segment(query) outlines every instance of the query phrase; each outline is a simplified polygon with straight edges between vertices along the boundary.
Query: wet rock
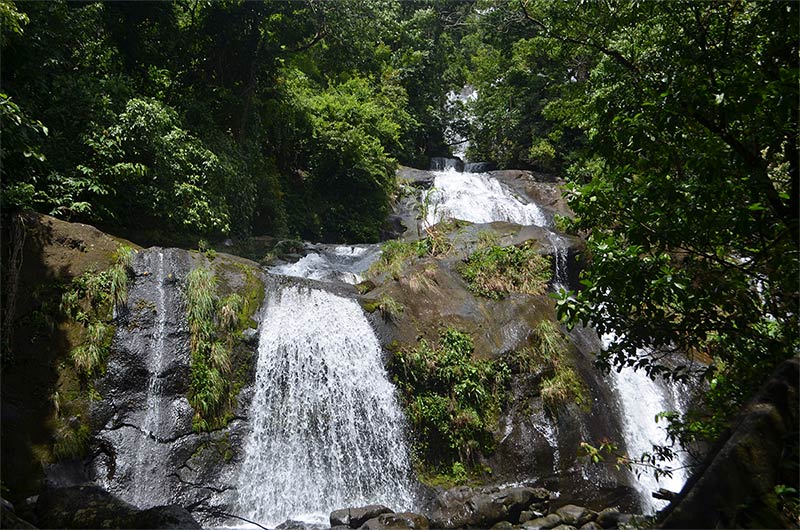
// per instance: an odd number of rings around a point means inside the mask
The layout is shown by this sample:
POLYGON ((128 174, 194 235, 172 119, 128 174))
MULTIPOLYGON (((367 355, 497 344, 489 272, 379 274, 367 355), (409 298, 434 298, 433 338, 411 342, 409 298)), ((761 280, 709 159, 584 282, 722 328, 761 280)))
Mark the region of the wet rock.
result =
POLYGON ((578 530, 575 526, 563 524, 562 524, 553 528, 553 530, 578 530))
POLYGON ((606 528, 613 528, 617 526, 621 518, 624 514, 620 513, 619 509, 613 507, 604 509, 598 513, 596 521, 601 527, 606 528))
POLYGON ((36 528, 31 524, 24 520, 16 514, 13 504, 6 500, 7 499, 0 498, 0 528, 31 529, 36 528))
POLYGON ((369 520, 360 527, 361 530, 426 530, 430 528, 429 520, 422 515, 411 512, 401 512, 397 513, 385 513, 369 520))
POLYGON ((202 528, 186 510, 179 506, 161 506, 142 511, 94 485, 86 485, 45 490, 39 497, 36 508, 38 525, 44 528, 85 528, 198 529, 202 528))
POLYGON ((561 517, 554 513, 546 516, 530 520, 522 524, 523 529, 528 530, 548 530, 562 523, 561 517))
POLYGON ((330 525, 331 527, 344 526, 349 527, 350 521, 350 510, 346 508, 344 509, 336 510, 332 512, 329 517, 330 525))
POLYGON ((581 526, 580 525, 580 530, 603 530, 603 527, 601 526, 597 523, 593 521, 591 521, 581 526))
POLYGON ((183 529, 200 529, 202 528, 187 510, 180 506, 174 505, 162 506, 152 508, 133 514, 129 520, 132 524, 131 528, 172 529, 178 530, 183 529))
POLYGON ((521 512, 519 518, 519 523, 523 523, 530 520, 535 519, 533 518, 543 517, 545 514, 539 511, 531 511, 527 510, 521 512))
POLYGON ((491 527, 491 530, 511 530, 515 527, 514 526, 513 524, 507 521, 502 521, 497 523, 491 527))
POLYGON ((730 431, 723 436, 701 467, 691 478, 677 498, 663 513, 657 526, 664 528, 772 528, 788 527, 793 523, 777 508, 774 498, 776 485, 782 484, 798 488, 797 459, 799 441, 797 434, 800 417, 800 358, 794 357, 780 365, 758 394, 744 409, 730 431), (796 455, 792 459, 785 455, 796 455))
POLYGON ((438 505, 433 511, 431 524, 435 527, 448 528, 460 528, 466 526, 488 528, 500 521, 519 522, 520 515, 535 503, 549 499, 550 492, 541 488, 517 487, 504 489, 490 488, 479 489, 463 488, 455 488, 440 495, 437 499, 438 505))
MULTIPOLYGON (((352 508, 348 508, 337 510, 331 513, 329 518, 331 527, 338 526, 348 526, 351 528, 359 528, 371 519, 375 519, 384 514, 394 514, 393 510, 383 505, 369 505, 364 507, 352 508)), ((405 515, 408 513, 404 513, 400 515, 405 515)))
POLYGON ((595 519, 597 514, 586 508, 581 506, 571 505, 572 504, 559 507, 555 513, 559 515, 565 524, 580 526, 595 519))

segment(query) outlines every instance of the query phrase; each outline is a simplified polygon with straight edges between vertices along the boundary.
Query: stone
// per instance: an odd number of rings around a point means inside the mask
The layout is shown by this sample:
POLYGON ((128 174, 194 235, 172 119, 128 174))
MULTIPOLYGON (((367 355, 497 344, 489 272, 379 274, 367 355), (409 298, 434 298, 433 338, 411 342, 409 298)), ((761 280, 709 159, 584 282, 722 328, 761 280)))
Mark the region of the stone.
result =
POLYGON ((575 526, 563 524, 562 524, 553 528, 552 530, 578 530, 575 526))
POLYGON ((138 528, 189 529, 198 530, 202 528, 187 510, 177 505, 155 507, 145 510, 140 510, 116 497, 96 485, 83 485, 70 487, 49 489, 40 494, 36 507, 37 523, 44 528, 138 528))
POLYGON ((561 517, 563 522, 566 524, 581 526, 586 523, 596 518, 596 513, 584 507, 570 504, 558 508, 555 512, 561 517))
POLYGON ((522 524, 522 527, 526 530, 549 530, 562 523, 562 519, 557 513, 553 513, 546 516, 530 520, 522 524))
POLYGON ((399 512, 397 513, 385 513, 380 515, 365 522, 360 528, 360 530, 428 530, 430 527, 428 519, 425 516, 411 512, 399 512))
POLYGON ((369 505, 362 507, 349 509, 349 526, 352 528, 358 528, 360 527, 369 520, 377 517, 383 514, 388 514, 395 513, 389 508, 382 505, 369 505))
POLYGON ((514 526, 513 524, 507 521, 502 521, 497 523, 491 527, 491 530, 511 530, 515 527, 514 526))
POLYGON ((15 512, 13 504, 5 499, 0 498, 0 528, 31 529, 35 528, 34 526, 20 517, 15 512))
POLYGON ((515 524, 519 522, 521 513, 527 510, 534 504, 550 497, 550 492, 544 489, 526 487, 470 489, 461 487, 446 491, 437 497, 438 506, 434 509, 431 518, 431 525, 438 528, 459 528, 468 527, 488 528, 497 523, 503 521, 508 521, 515 524))
POLYGON ((176 505, 169 505, 155 507, 135 513, 131 516, 129 520, 131 524, 130 528, 135 528, 172 529, 176 530, 185 529, 200 529, 202 528, 187 510, 180 506, 176 505))
POLYGON ((350 510, 346 508, 345 509, 341 509, 331 512, 329 519, 331 527, 341 526, 345 526, 349 527, 350 521, 350 510))
POLYGON ((774 503, 775 487, 782 484, 798 488, 797 461, 785 455, 797 455, 800 450, 797 429, 800 418, 800 357, 794 357, 780 364, 758 393, 737 417, 729 431, 721 436, 715 447, 678 496, 659 516, 658 526, 664 528, 785 528, 794 523, 774 503))
POLYGON ((615 528, 619 524, 620 520, 625 518, 625 514, 620 513, 618 508, 606 508, 605 510, 601 510, 597 515, 596 523, 605 528, 615 528))
POLYGON ((594 521, 591 521, 581 526, 580 525, 580 530, 603 530, 603 527, 598 524, 598 523, 594 521))
POLYGON ((519 523, 523 523, 533 519, 537 517, 541 517, 544 515, 537 512, 531 511, 526 510, 521 512, 519 518, 519 523))

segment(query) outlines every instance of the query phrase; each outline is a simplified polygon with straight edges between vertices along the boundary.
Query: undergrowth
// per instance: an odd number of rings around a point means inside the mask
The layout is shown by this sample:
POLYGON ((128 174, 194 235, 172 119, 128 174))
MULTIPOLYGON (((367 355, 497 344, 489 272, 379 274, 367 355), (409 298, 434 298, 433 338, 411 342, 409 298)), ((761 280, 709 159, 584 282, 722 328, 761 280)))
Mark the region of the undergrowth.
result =
MULTIPOLYGON (((192 270, 187 276, 184 293, 186 301, 186 316, 191 338, 190 346, 191 350, 189 401, 194 410, 193 429, 198 432, 211 430, 224 426, 230 418, 232 405, 240 387, 235 383, 239 374, 233 374, 232 354, 242 330, 250 325, 250 316, 255 309, 251 307, 251 301, 236 293, 221 298, 218 294, 217 278, 211 269, 199 267, 192 270)), ((250 278, 246 276, 248 288, 250 278)))
POLYGON ((87 423, 88 417, 85 413, 88 402, 101 399, 93 384, 94 377, 105 372, 107 359, 110 352, 115 329, 114 321, 115 310, 120 311, 127 302, 128 286, 133 273, 132 260, 136 250, 126 246, 120 246, 112 255, 112 265, 104 271, 89 270, 75 278, 63 289, 59 309, 61 314, 75 331, 77 344, 70 352, 74 372, 67 370, 60 371, 58 386, 62 393, 56 391, 52 397, 54 412, 52 428, 53 435, 52 456, 56 459, 78 458, 86 452, 90 435, 90 429, 87 423))
POLYGON ((521 372, 533 372, 542 371, 552 375, 542 379, 540 390, 541 399, 546 409, 552 413, 560 406, 569 403, 574 403, 580 406, 588 406, 585 385, 567 359, 569 348, 566 339, 556 325, 548 320, 542 320, 533 330, 534 346, 522 350, 516 354, 515 362, 521 372))
POLYGON ((530 241, 520 246, 511 246, 507 247, 493 246, 474 252, 459 268, 460 273, 466 282, 469 290, 479 295, 493 299, 501 299, 511 293, 523 293, 537 295, 544 293, 551 278, 551 266, 548 258, 539 254, 530 241))
POLYGON ((400 349, 391 360, 390 367, 394 381, 400 391, 407 415, 416 433, 415 454, 421 477, 443 475, 453 478, 459 474, 463 480, 477 470, 478 456, 490 454, 494 449, 493 430, 505 399, 505 387, 511 372, 504 362, 473 358, 473 342, 470 336, 452 328, 441 330, 438 345, 432 345, 422 339, 415 348, 400 349))

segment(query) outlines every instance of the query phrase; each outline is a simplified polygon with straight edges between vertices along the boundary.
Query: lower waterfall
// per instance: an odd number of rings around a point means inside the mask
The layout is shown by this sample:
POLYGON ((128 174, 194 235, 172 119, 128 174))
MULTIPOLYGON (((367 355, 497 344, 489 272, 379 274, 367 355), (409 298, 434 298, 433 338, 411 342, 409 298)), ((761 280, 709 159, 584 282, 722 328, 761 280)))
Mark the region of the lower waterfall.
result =
MULTIPOLYGON (((623 429, 628 455, 632 458, 638 458, 643 452, 652 452, 653 443, 667 445, 665 422, 655 423, 656 414, 665 411, 680 409, 680 403, 671 396, 668 388, 652 380, 641 370, 637 370, 627 367, 620 372, 612 371, 609 375, 610 382, 616 393, 619 401, 623 429)), ((667 501, 655 499, 651 493, 661 488, 676 492, 681 490, 688 477, 680 457, 661 465, 673 469, 671 477, 662 477, 657 480, 650 469, 641 470, 635 485, 638 491, 643 511, 647 513, 653 513, 667 505, 667 501)))
POLYGON ((269 294, 260 336, 254 396, 251 407, 252 429, 245 444, 245 456, 239 476, 239 512, 252 520, 271 527, 288 519, 325 523, 332 509, 378 503, 398 510, 411 508, 413 501, 412 475, 404 429, 405 422, 392 385, 381 362, 381 347, 360 306, 354 301, 317 289, 289 286, 269 294))

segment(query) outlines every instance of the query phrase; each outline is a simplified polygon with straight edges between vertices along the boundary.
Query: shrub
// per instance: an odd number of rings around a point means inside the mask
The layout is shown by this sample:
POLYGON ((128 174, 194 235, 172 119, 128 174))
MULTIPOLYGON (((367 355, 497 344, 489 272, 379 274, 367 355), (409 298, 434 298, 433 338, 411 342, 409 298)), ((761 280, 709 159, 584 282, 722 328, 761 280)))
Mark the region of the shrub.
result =
POLYGON ((548 259, 538 254, 531 242, 520 246, 503 247, 495 246, 474 252, 459 269, 470 290, 479 295, 494 299, 500 299, 511 293, 523 293, 537 295, 544 293, 551 276, 551 267, 548 259))
POLYGON ((510 375, 508 367, 502 362, 472 358, 473 344, 471 336, 448 327, 440 333, 439 344, 436 348, 422 339, 414 349, 400 349, 389 364, 394 380, 400 390, 407 414, 416 434, 415 449, 418 456, 426 464, 446 473, 452 472, 454 463, 461 463, 472 467, 476 465, 480 454, 489 454, 493 449, 492 432, 503 404, 506 384, 510 375))
POLYGON ((113 335, 113 328, 99 321, 96 321, 89 324, 86 331, 84 343, 72 350, 71 354, 74 364, 78 370, 88 375, 104 370, 104 362, 110 350, 111 339, 113 335))
POLYGON ((529 372, 544 371, 553 374, 542 380, 540 388, 541 397, 544 405, 549 411, 554 412, 557 407, 569 402, 573 402, 579 405, 587 405, 585 386, 576 372, 567 360, 568 346, 566 339, 554 323, 548 320, 542 320, 533 330, 534 345, 517 353, 515 360, 519 370, 529 372))

